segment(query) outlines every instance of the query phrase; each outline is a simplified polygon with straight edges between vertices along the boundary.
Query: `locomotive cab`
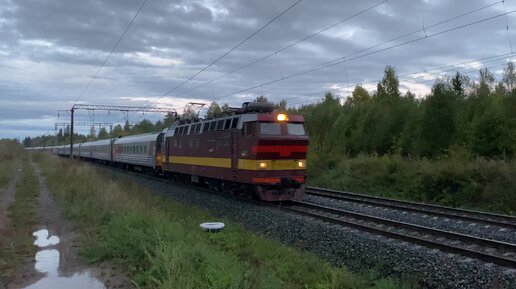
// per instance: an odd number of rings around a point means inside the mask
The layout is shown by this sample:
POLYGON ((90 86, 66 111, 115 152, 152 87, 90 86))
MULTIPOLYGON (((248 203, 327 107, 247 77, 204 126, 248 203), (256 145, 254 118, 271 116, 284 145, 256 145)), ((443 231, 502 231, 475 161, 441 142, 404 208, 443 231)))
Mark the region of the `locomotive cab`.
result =
POLYGON ((253 184, 253 189, 260 199, 274 201, 301 199, 304 194, 306 175, 306 161, 308 142, 308 137, 305 130, 303 117, 298 115, 289 115, 282 113, 264 113, 246 115, 242 120, 242 135, 240 153, 237 167, 248 174, 248 181, 253 184))

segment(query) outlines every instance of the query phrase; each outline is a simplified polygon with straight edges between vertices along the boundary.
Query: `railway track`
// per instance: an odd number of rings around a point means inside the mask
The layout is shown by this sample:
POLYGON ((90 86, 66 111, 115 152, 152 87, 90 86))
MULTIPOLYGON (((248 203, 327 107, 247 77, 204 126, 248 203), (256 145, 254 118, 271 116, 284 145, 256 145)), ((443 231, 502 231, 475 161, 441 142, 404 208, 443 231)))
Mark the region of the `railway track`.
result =
POLYGON ((458 254, 464 256, 507 267, 516 268, 516 245, 509 243, 476 237, 468 235, 421 226, 377 217, 347 211, 300 201, 291 201, 288 206, 283 206, 282 209, 288 211, 321 220, 331 223, 354 228, 374 234, 401 240, 450 253, 458 254))
POLYGON ((512 229, 516 229, 516 217, 470 210, 460 209, 436 205, 412 202, 359 194, 314 187, 308 187, 305 194, 316 196, 329 198, 351 202, 407 211, 448 218, 453 219, 460 219, 472 222, 498 226, 512 229))

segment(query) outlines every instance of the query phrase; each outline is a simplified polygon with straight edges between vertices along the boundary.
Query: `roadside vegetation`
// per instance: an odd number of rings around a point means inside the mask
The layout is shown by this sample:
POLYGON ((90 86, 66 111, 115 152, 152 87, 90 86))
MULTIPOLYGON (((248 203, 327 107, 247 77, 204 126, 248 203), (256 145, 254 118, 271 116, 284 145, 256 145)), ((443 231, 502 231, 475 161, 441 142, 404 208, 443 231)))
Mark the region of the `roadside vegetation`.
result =
POLYGON ((12 176, 14 171, 14 167, 18 160, 19 163, 19 158, 24 150, 22 146, 15 141, 2 139, 0 141, 0 190, 7 185, 12 176))
POLYGON ((357 85, 351 96, 343 103, 329 91, 319 103, 302 106, 289 112, 304 114, 310 138, 309 159, 309 184, 344 190, 454 206, 480 209, 512 214, 516 212, 516 122, 516 71, 513 64, 509 62, 500 81, 487 69, 480 69, 478 80, 472 80, 458 72, 452 77, 438 78, 432 87, 431 93, 423 98, 417 98, 410 91, 402 95, 399 88, 399 80, 393 67, 386 67, 383 79, 379 82, 375 91, 369 91, 357 85))
POLYGON ((355 275, 345 269, 333 267, 311 254, 302 252, 248 232, 240 225, 226 221, 226 229, 218 233, 204 233, 198 227, 200 223, 212 219, 206 211, 157 196, 133 182, 121 183, 102 174, 96 169, 80 163, 73 163, 45 155, 40 161, 51 192, 60 205, 63 215, 81 225, 85 240, 81 253, 83 257, 94 263, 106 261, 121 264, 140 288, 281 288, 410 288, 392 278, 383 278, 376 275, 355 275))
MULTIPOLYGON (((26 158, 22 158, 18 155, 11 160, 18 162, 22 162, 22 176, 19 180, 16 189, 15 200, 8 209, 9 224, 7 228, 0 237, 0 279, 7 280, 13 275, 15 270, 22 264, 24 259, 33 257, 36 250, 36 248, 33 244, 34 239, 32 235, 37 223, 37 213, 39 188, 37 179, 33 168, 26 158)), ((16 151, 19 144, 9 146, 16 151)))

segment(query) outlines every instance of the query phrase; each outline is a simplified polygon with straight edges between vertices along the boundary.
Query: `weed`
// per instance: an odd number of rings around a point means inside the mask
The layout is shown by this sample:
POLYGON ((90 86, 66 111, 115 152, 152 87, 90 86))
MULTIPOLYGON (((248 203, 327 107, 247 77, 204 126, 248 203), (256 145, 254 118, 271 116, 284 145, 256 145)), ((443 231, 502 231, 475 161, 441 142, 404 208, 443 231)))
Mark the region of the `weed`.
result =
POLYGON ((299 251, 248 232, 240 225, 224 220, 227 225, 225 230, 216 234, 207 234, 196 228, 202 220, 211 219, 208 212, 155 195, 125 178, 114 181, 107 176, 102 175, 95 169, 83 164, 49 157, 41 160, 48 184, 66 216, 81 224, 86 234, 80 254, 91 262, 109 261, 121 264, 139 287, 144 288, 293 288, 379 288, 383 284, 400 288, 407 287, 394 279, 378 277, 372 278, 362 275, 355 275, 343 268, 332 267, 314 255, 299 251))

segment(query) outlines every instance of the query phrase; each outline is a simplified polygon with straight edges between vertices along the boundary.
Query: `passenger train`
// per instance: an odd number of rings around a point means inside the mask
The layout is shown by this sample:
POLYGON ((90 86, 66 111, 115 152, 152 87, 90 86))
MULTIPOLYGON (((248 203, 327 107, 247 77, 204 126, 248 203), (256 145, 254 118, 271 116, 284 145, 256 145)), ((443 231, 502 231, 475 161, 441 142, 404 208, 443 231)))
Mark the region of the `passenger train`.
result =
MULTIPOLYGON (((251 102, 247 103, 230 115, 221 116, 212 119, 180 120, 162 132, 142 134, 75 144, 73 148, 73 158, 92 161, 138 171, 150 171, 163 176, 188 183, 206 184, 213 190, 257 196, 260 200, 271 201, 300 200, 304 197, 306 175, 308 139, 304 125, 304 118, 299 115, 291 115, 273 112, 273 106, 268 103, 251 102)), ((70 157, 70 145, 63 145, 49 148, 54 154, 70 157)))

